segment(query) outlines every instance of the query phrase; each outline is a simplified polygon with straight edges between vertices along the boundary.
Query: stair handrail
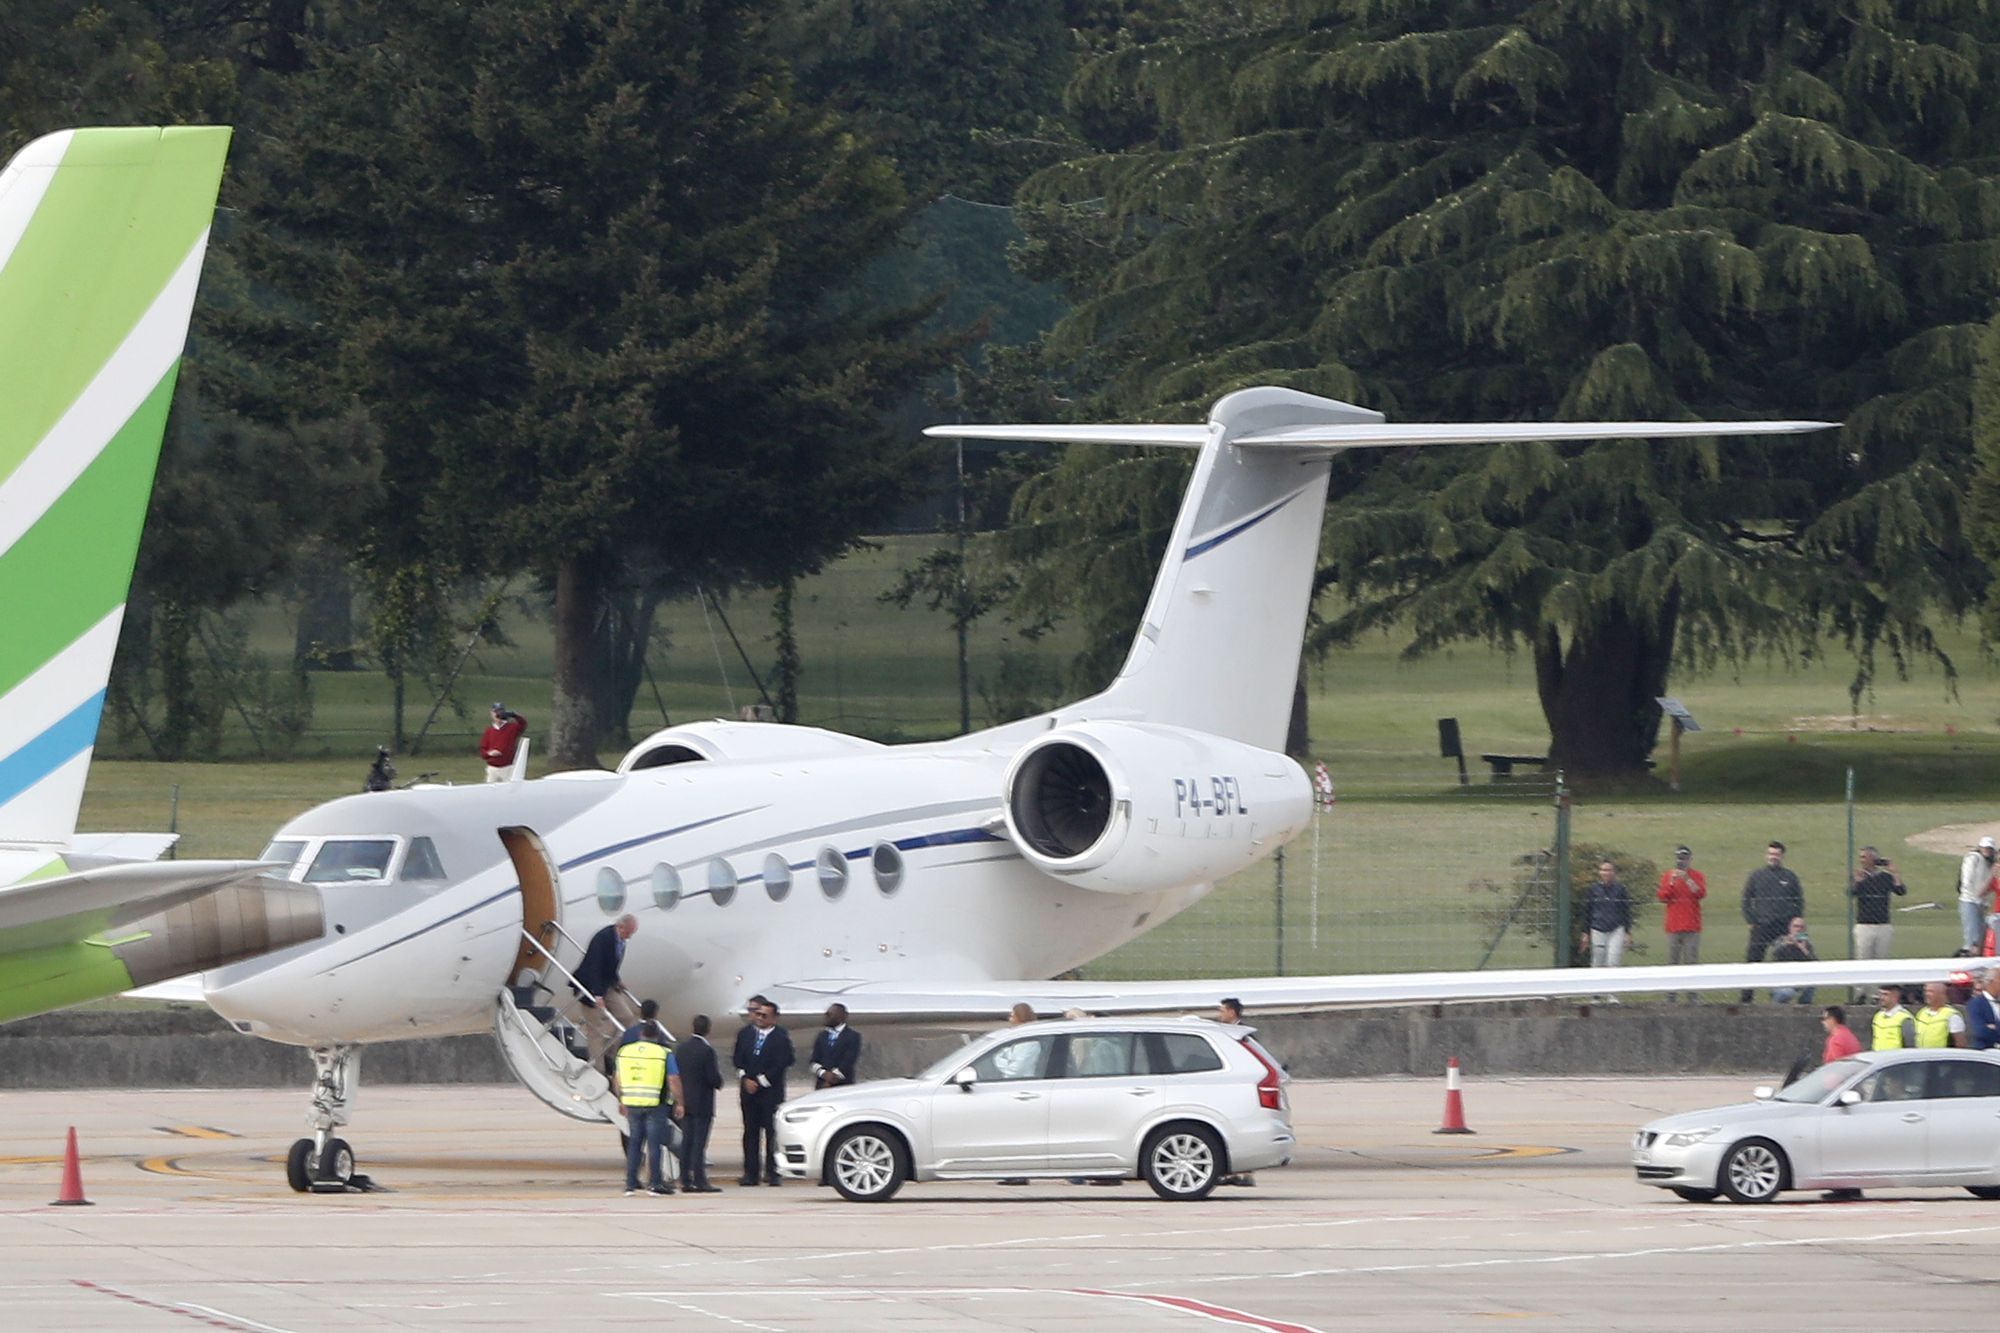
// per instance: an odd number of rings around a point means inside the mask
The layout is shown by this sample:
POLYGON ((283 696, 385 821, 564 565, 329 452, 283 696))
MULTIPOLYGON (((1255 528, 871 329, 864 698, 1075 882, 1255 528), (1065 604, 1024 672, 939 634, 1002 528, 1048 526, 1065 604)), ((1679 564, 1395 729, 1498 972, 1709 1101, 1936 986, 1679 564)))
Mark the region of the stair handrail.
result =
POLYGON ((529 931, 524 926, 521 931, 523 938, 568 980, 577 993, 593 1005, 601 1005, 603 1001, 586 987, 529 931))

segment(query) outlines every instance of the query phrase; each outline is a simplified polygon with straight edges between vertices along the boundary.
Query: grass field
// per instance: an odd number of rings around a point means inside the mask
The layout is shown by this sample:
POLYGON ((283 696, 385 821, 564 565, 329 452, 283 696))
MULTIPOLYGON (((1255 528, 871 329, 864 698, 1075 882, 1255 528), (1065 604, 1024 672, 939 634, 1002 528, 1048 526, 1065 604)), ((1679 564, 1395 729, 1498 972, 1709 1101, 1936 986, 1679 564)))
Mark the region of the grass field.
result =
MULTIPOLYGON (((1550 844, 1554 821, 1547 782, 1490 783, 1476 758, 1469 788, 1435 752, 1437 716, 1457 716, 1469 750, 1527 752, 1547 745, 1527 663, 1474 645, 1415 662, 1402 659, 1400 640, 1383 636, 1314 664, 1308 674, 1311 729, 1341 800, 1287 851, 1282 933, 1272 864, 1234 878, 1192 910, 1090 968, 1099 976, 1263 973, 1280 964, 1293 973, 1476 966, 1492 947, 1489 966, 1546 964, 1552 947, 1513 930, 1493 941, 1521 857, 1550 844)), ((1689 843, 1712 884, 1704 957, 1741 957, 1740 888, 1770 837, 1785 840, 1808 892, 1808 913, 1825 956, 1845 955, 1846 771, 1856 770, 1856 839, 1892 850, 1912 889, 1909 905, 1944 904, 1898 915, 1898 954, 1948 952, 1956 945, 1949 855, 1910 849, 1904 840, 1937 826, 2000 819, 2000 670, 1966 633, 1948 626, 1943 635, 1962 672, 1955 694, 1932 665, 1878 684, 1858 717, 1848 715, 1848 661, 1762 661, 1729 673, 1681 673, 1672 686, 1705 728, 1685 739, 1681 790, 1583 791, 1576 802, 1572 837, 1664 862, 1673 844, 1689 843)), ((250 856, 286 818, 359 786, 368 755, 387 730, 386 685, 378 674, 318 674, 315 727, 292 760, 169 765, 102 758, 94 766, 82 820, 88 829, 157 829, 177 820, 183 856, 250 856)), ((806 721, 879 736, 947 735, 957 715, 952 637, 941 615, 886 607, 876 597, 934 538, 891 537, 802 586, 798 607, 806 721)), ((509 621, 515 647, 480 650, 458 690, 469 717, 444 712, 424 754, 398 759, 405 777, 434 768, 447 780, 477 780, 473 739, 486 703, 498 697, 536 719, 546 718, 550 648, 546 625, 524 611, 509 621)), ((689 603, 662 616, 668 647, 652 664, 667 713, 674 721, 729 714, 757 696, 723 629, 689 603)), ((1023 646, 997 617, 974 635, 974 674, 991 677, 1003 650, 1033 651, 1052 671, 1075 644, 1062 636, 1023 646)), ((726 609, 754 659, 768 658, 769 599, 743 596, 726 609)), ((275 656, 290 643, 289 620, 274 606, 255 620, 256 643, 275 656)), ((1657 912, 1643 914, 1633 961, 1662 958, 1657 912)), ((660 726, 659 704, 642 688, 634 734, 660 726)), ((414 727, 431 701, 414 702, 414 727)))

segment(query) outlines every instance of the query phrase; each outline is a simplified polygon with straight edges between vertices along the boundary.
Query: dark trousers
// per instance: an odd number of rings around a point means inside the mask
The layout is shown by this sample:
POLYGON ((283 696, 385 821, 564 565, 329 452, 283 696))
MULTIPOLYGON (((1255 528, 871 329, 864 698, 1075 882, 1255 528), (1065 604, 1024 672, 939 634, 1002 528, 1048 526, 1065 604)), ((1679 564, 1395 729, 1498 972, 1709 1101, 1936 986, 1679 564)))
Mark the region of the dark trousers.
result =
MULTIPOLYGON (((1782 937, 1789 931, 1789 917, 1783 920, 1757 922, 1751 926, 1746 947, 1745 962, 1749 964, 1766 962, 1766 954, 1773 942, 1782 937)), ((1741 1003, 1750 1003, 1752 999, 1752 990, 1745 988, 1741 994, 1741 1003)))
POLYGON ((777 1180, 775 1149, 775 1114, 782 1100, 776 1089, 765 1089, 756 1094, 739 1093, 744 1127, 743 1144, 743 1180, 757 1183, 761 1175, 766 1179, 777 1180))
POLYGON ((670 1108, 665 1105, 643 1108, 629 1108, 627 1119, 627 1147, 626 1188, 631 1191, 640 1188, 638 1174, 642 1151, 646 1155, 649 1187, 656 1188, 666 1184, 662 1169, 662 1157, 670 1131, 670 1108))
POLYGON ((709 1184, 706 1169, 706 1152, 713 1121, 712 1115, 700 1117, 687 1116, 682 1123, 684 1138, 680 1159, 680 1175, 683 1188, 705 1189, 709 1184))

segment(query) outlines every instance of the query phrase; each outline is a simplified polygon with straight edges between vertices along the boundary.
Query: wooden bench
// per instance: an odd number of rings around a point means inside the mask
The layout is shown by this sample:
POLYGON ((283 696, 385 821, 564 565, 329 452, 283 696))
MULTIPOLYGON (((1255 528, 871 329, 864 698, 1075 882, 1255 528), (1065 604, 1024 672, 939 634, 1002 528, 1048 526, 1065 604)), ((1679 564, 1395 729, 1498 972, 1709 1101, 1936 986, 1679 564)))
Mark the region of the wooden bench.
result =
POLYGON ((1482 753, 1479 757, 1490 766, 1493 780, 1511 776, 1514 765, 1532 766, 1538 769, 1545 769, 1549 761, 1547 755, 1533 755, 1482 753))

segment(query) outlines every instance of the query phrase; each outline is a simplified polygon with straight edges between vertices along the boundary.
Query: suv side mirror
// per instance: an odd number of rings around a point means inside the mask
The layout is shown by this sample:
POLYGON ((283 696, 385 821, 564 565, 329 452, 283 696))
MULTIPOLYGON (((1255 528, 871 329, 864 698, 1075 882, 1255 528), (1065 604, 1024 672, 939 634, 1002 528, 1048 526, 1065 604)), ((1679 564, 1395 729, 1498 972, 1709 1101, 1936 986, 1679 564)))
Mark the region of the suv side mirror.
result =
POLYGON ((1770 1085, 1761 1085, 1753 1088, 1753 1097, 1759 1101, 1767 1101, 1773 1098, 1776 1090, 1770 1085))
POLYGON ((1848 1089, 1839 1094, 1835 1104, 1844 1107, 1849 1107, 1861 1104, 1862 1098, 1858 1090, 1848 1089))
POLYGON ((955 1072, 947 1081, 951 1084, 955 1085, 964 1093, 970 1093, 977 1080, 977 1072, 973 1066, 968 1065, 955 1072))

